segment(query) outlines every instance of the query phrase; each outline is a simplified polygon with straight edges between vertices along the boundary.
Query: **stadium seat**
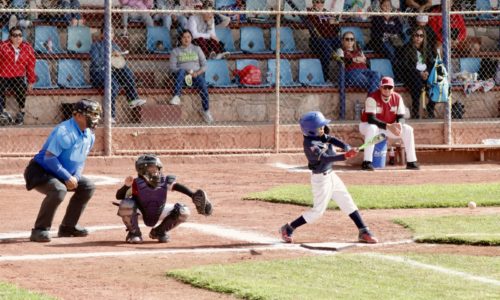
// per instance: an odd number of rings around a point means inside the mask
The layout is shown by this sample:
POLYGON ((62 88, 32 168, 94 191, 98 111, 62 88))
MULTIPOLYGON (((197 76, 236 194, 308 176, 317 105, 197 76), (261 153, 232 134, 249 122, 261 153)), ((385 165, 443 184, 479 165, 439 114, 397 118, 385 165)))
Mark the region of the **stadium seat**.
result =
MULTIPOLYGON (((490 0, 476 0, 476 11, 492 11, 493 9, 490 0)), ((498 15, 495 15, 497 16, 487 13, 489 14, 479 14, 478 17, 479 20, 485 20, 498 19, 498 15)))
POLYGON ((235 45, 232 34, 231 29, 226 27, 227 28, 217 28, 215 29, 217 38, 222 42, 224 43, 224 50, 231 53, 232 54, 238 54, 243 52, 238 50, 235 47, 235 45))
MULTIPOLYGON (((297 87, 302 86, 293 80, 293 78, 290 63, 287 59, 280 59, 280 86, 285 87, 297 87)), ((276 85, 276 59, 268 59, 268 74, 267 78, 268 82, 272 85, 276 85)))
POLYGON ((366 46, 363 33, 360 27, 341 27, 341 36, 346 32, 351 32, 353 33, 356 40, 356 41, 364 52, 373 52, 373 51, 365 49, 365 45, 366 46))
POLYGON ((33 86, 34 89, 54 89, 58 88, 58 86, 52 84, 52 80, 49 65, 47 61, 45 60, 37 60, 36 63, 35 67, 36 81, 34 85, 33 86))
POLYGON ((243 52, 248 53, 260 54, 265 53, 272 53, 272 51, 268 50, 265 45, 264 38, 264 34, 262 28, 258 27, 240 27, 240 47, 243 52))
POLYGON ((68 38, 67 36, 67 48, 68 52, 77 53, 89 53, 91 47, 92 41, 92 37, 90 28, 86 26, 69 26, 67 29, 68 38))
POLYGON ((58 67, 58 77, 57 83, 60 87, 67 88, 92 88, 92 86, 87 83, 85 79, 84 70, 82 64, 80 60, 67 59, 59 60, 58 67))
POLYGON ((165 27, 152 27, 148 26, 147 28, 146 47, 148 52, 153 53, 170 53, 172 47, 170 35, 169 31, 165 30, 165 27))
MULTIPOLYGON (((264 11, 268 10, 267 4, 267 0, 247 0, 246 3, 246 10, 251 11, 264 11)), ((271 22, 271 20, 270 15, 264 14, 261 14, 257 15, 247 15, 246 18, 249 22, 258 23, 264 23, 271 22)))
MULTIPOLYGON (((289 1, 284 1, 284 6, 283 10, 286 11, 306 11, 306 1, 304 0, 287 0, 289 1)), ((305 17, 305 16, 294 15, 286 14, 285 16, 284 14, 284 19, 289 21, 296 22, 302 22, 305 17)))
MULTIPOLYGON (((288 27, 281 27, 280 34, 280 52, 283 53, 303 53, 303 51, 298 50, 297 51, 295 42, 292 28, 288 27)), ((276 28, 272 26, 271 31, 271 50, 275 52, 276 50, 276 28)))
POLYGON ((205 73, 205 79, 209 87, 213 87, 226 88, 234 87, 238 87, 238 84, 232 83, 230 77, 227 62, 227 60, 223 59, 219 59, 217 60, 207 60, 207 69, 205 73))
POLYGON ((332 87, 333 84, 325 81, 320 60, 318 59, 299 59, 299 82, 305 86, 324 87, 332 87))
POLYGON ((395 84, 396 86, 400 86, 405 85, 402 83, 397 81, 397 79, 395 76, 392 65, 391 61, 388 59, 385 58, 381 59, 370 59, 370 68, 371 70, 379 72, 382 76, 388 76, 394 79, 395 80, 395 84))
POLYGON ((481 62, 481 58, 460 58, 460 72, 477 73, 479 72, 481 62))
POLYGON ((237 1, 235 0, 215 0, 215 9, 219 10, 225 8, 229 7, 233 7, 237 5, 237 1))
MULTIPOLYGON (((260 70, 260 66, 258 60, 254 59, 240 59, 236 60, 236 68, 237 70, 241 70, 245 68, 245 67, 249 65, 253 65, 259 68, 260 70)), ((264 80, 261 85, 248 85, 242 84, 240 83, 241 86, 248 87, 269 87, 272 85, 264 80)), ((263 73, 261 68, 261 70, 262 74, 266 74, 264 72, 263 73)))
POLYGON ((60 53, 64 53, 61 47, 60 38, 59 33, 57 27, 53 26, 35 26, 35 42, 34 51, 41 53, 53 53, 55 54, 60 53), (49 51, 49 43, 53 44, 52 45, 52 51, 49 51))

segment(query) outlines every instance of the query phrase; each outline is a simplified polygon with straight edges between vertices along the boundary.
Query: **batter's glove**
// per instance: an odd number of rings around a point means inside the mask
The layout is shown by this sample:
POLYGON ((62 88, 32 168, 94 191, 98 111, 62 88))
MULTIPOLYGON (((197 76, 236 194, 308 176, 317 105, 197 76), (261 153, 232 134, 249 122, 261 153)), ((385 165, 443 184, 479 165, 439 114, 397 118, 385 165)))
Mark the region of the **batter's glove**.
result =
POLYGON ((192 195, 192 200, 195 206, 198 213, 206 216, 210 216, 212 213, 212 209, 213 211, 212 205, 208 198, 206 194, 203 190, 198 190, 192 195))

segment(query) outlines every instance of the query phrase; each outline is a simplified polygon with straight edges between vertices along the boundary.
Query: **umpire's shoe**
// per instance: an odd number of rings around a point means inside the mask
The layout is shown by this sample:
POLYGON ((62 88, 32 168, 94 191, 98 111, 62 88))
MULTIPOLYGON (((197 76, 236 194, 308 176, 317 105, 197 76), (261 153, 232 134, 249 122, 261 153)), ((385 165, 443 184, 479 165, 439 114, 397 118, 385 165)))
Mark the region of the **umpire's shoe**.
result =
POLYGON ((88 231, 84 228, 77 225, 73 227, 70 226, 60 225, 58 233, 58 237, 84 237, 88 235, 88 231))
POLYGON ((407 162, 406 169, 411 170, 419 170, 420 168, 419 163, 415 161, 416 162, 407 162))
POLYGON ((293 243, 293 233, 294 229, 287 223, 281 227, 279 231, 281 235, 283 241, 287 243, 293 243))
POLYGON ((358 240, 359 242, 373 244, 378 243, 378 239, 371 233, 368 227, 367 227, 360 229, 359 232, 358 240))
POLYGON ((51 240, 49 235, 49 231, 40 229, 37 229, 33 228, 31 232, 30 241, 37 242, 50 242, 51 240))
POLYGON ((168 242, 170 238, 168 234, 166 232, 156 229, 158 228, 154 228, 150 231, 149 236, 152 239, 157 239, 159 243, 166 243, 168 242))
POLYGON ((368 161, 363 161, 361 166, 362 170, 369 171, 374 171, 374 166, 373 168, 372 162, 368 161))

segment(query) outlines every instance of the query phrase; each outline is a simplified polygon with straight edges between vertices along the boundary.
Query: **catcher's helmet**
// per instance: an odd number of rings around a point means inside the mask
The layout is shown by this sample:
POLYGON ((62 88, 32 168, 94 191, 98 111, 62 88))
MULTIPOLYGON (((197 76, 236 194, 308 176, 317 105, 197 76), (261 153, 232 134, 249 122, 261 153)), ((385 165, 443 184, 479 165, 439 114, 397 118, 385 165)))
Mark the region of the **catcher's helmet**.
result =
POLYGON ((318 136, 318 129, 323 127, 328 124, 331 120, 325 118, 321 112, 317 111, 306 112, 301 118, 300 121, 300 125, 303 135, 306 136, 313 137, 318 136))
POLYGON ((96 100, 83 99, 74 104, 73 113, 79 113, 83 114, 86 118, 87 126, 88 128, 95 129, 100 120, 102 111, 101 106, 96 100))
POLYGON ((139 176, 145 180, 147 184, 154 188, 156 188, 160 182, 161 170, 163 166, 161 161, 156 155, 152 154, 146 154, 139 156, 135 163, 135 167, 137 172, 139 176), (156 166, 157 170, 153 173, 147 170, 149 166, 156 166))

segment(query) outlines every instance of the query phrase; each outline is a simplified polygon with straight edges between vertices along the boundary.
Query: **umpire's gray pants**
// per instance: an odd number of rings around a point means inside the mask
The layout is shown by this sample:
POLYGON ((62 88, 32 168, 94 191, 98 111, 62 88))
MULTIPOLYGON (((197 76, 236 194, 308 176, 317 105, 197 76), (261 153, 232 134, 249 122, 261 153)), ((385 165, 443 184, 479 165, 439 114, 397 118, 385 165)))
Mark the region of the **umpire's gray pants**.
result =
MULTIPOLYGON (((50 230, 54 216, 58 207, 64 199, 68 191, 65 184, 56 178, 52 178, 44 184, 37 185, 35 189, 46 196, 42 202, 35 224, 34 228, 41 230, 50 230)), ((95 190, 95 184, 83 175, 78 182, 78 186, 74 191, 66 210, 66 212, 61 224, 62 225, 70 227, 74 227, 77 223, 88 202, 91 198, 95 190)))

